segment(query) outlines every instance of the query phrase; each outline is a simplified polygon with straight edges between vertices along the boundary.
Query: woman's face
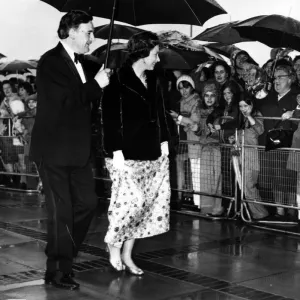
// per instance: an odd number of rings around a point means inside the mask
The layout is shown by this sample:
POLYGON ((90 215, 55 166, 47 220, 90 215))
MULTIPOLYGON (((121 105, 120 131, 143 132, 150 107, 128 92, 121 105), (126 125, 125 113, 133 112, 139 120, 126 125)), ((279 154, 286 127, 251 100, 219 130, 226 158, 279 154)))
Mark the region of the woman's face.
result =
POLYGON ((31 110, 32 109, 36 108, 37 104, 36 101, 33 100, 29 100, 28 102, 28 106, 31 110))
POLYGON ((28 95, 27 90, 22 87, 20 87, 18 91, 18 93, 21 99, 24 100, 28 95))
POLYGON ((216 66, 214 74, 215 79, 218 83, 222 84, 227 80, 228 74, 225 69, 224 66, 220 65, 218 66, 216 66))
POLYGON ((294 62, 293 67, 296 72, 297 78, 299 82, 300 78, 300 58, 298 59, 294 62))
POLYGON ((255 84, 256 80, 256 78, 257 70, 253 68, 254 69, 250 69, 248 76, 247 81, 248 86, 253 86, 255 84))
POLYGON ((184 83, 182 82, 179 83, 178 88, 180 93, 183 98, 185 98, 189 97, 192 93, 193 89, 189 83, 185 81, 184 83))
POLYGON ((236 66, 240 68, 242 68, 243 63, 247 61, 249 57, 248 56, 248 55, 243 53, 241 54, 237 54, 236 61, 236 66))
POLYGON ((229 87, 228 87, 224 89, 223 94, 224 98, 228 105, 229 104, 232 102, 233 94, 229 87))
POLYGON ((267 63, 267 65, 265 66, 265 70, 269 78, 273 77, 272 76, 272 62, 271 62, 267 63))
POLYGON ((148 56, 143 59, 146 71, 147 70, 153 70, 157 62, 161 61, 160 60, 158 55, 159 51, 159 46, 157 45, 151 50, 148 56))
POLYGON ((204 95, 204 101, 207 107, 212 107, 216 102, 216 97, 217 97, 215 92, 206 92, 204 95))
POLYGON ((253 106, 252 105, 248 105, 245 101, 240 101, 239 104, 239 108, 241 112, 242 113, 244 114, 242 115, 249 115, 252 111, 253 106))
POLYGON ((207 79, 205 74, 204 71, 201 71, 201 72, 199 80, 201 82, 208 80, 207 79))

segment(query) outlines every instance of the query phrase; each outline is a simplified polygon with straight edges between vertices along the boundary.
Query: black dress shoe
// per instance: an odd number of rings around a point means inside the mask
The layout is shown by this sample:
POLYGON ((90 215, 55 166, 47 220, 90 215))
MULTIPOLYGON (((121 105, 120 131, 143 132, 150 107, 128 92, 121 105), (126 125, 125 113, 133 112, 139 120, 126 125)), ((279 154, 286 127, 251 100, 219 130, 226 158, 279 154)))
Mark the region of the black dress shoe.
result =
POLYGON ((75 290, 79 289, 80 285, 72 279, 71 273, 63 273, 60 277, 58 272, 46 272, 44 280, 45 280, 45 284, 53 285, 54 286, 58 288, 70 290, 75 290))

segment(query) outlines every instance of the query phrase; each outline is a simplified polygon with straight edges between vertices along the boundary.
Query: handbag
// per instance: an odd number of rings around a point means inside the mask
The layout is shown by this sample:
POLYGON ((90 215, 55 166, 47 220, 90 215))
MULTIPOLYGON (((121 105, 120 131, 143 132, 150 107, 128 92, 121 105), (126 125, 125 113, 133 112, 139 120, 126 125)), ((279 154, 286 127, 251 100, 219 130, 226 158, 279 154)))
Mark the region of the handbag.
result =
POLYGON ((281 127, 277 128, 277 126, 283 121, 279 120, 281 121, 277 122, 273 129, 269 130, 267 133, 265 143, 265 152, 279 148, 287 148, 291 147, 293 138, 294 131, 291 129, 284 129, 281 127))

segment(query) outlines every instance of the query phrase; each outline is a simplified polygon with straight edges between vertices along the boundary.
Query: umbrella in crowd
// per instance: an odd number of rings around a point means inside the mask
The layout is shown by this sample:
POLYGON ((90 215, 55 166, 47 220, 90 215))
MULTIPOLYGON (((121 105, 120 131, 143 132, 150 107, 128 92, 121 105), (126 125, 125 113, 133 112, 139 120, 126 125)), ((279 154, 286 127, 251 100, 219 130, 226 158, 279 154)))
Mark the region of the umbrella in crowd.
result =
MULTIPOLYGON (((112 38, 117 39, 128 39, 133 35, 137 33, 145 31, 145 30, 130 26, 122 25, 118 24, 114 24, 113 27, 112 38)), ((104 39, 108 39, 109 37, 110 28, 110 24, 106 24, 108 25, 104 25, 96 27, 95 26, 94 35, 97 38, 104 39)))
POLYGON ((13 71, 17 72, 26 69, 33 69, 37 68, 37 61, 33 60, 13 60, 11 61, 7 60, 7 61, 0 64, 0 72, 9 71, 13 71))
POLYGON ((1 53, 0 54, 0 59, 6 57, 6 56, 1 53))
POLYGON ((243 50, 239 48, 234 45, 230 45, 219 43, 208 43, 203 45, 205 47, 213 50, 219 54, 220 54, 228 58, 230 58, 232 53, 238 50, 240 51, 243 50))
POLYGON ((114 18, 119 21, 137 26, 147 24, 182 24, 201 25, 209 19, 217 15, 228 13, 214 0, 187 0, 183 1, 165 0, 164 1, 158 0, 119 0, 115 1, 109 0, 70 0, 66 1, 58 0, 41 0, 58 9, 58 10, 66 12, 72 9, 76 9, 88 11, 91 15, 111 19, 114 5, 116 9, 114 18))
POLYGON ((272 15, 264 15, 253 17, 235 24, 234 27, 239 33, 241 37, 248 38, 254 41, 258 41, 267 45, 272 48, 279 47, 288 47, 296 50, 300 50, 300 22, 292 18, 274 14, 272 15))
POLYGON ((169 30, 171 31, 164 31, 158 32, 158 36, 162 44, 167 46, 172 45, 179 49, 191 51, 200 51, 204 52, 213 59, 216 60, 223 60, 223 58, 215 52, 215 51, 203 46, 186 35, 178 31, 174 30, 169 30))
POLYGON ((207 29, 192 39, 197 40, 213 42, 217 42, 225 44, 233 44, 235 43, 249 41, 249 39, 241 37, 239 33, 233 26, 237 24, 239 22, 237 21, 233 22, 229 22, 217 25, 207 29))

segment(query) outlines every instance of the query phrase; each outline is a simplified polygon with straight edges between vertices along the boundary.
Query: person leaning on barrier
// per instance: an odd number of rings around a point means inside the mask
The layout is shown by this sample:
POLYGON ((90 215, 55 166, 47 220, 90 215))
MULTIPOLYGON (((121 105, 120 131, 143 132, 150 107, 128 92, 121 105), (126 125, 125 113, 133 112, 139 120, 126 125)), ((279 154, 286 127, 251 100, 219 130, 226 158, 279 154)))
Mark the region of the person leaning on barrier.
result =
MULTIPOLYGON (((274 91, 272 91, 261 101, 256 101, 256 106, 263 116, 268 117, 280 117, 281 121, 272 119, 264 120, 264 125, 265 131, 259 138, 259 144, 263 146, 265 145, 266 133, 270 130, 276 127, 280 127, 284 129, 290 129, 294 131, 297 129, 297 125, 289 120, 292 116, 297 104, 296 100, 299 94, 298 89, 292 87, 296 79, 296 75, 290 63, 284 63, 276 66, 273 79, 274 91)), ((296 175, 295 171, 287 169, 287 161, 289 156, 288 152, 280 149, 278 149, 269 153, 261 153, 261 159, 264 166, 264 172, 261 177, 263 181, 258 184, 263 188, 267 188, 273 196, 273 202, 284 205, 294 205, 296 197, 296 175)), ((279 206, 277 208, 277 216, 280 220, 285 214, 285 209, 279 206)), ((292 214, 295 212, 290 209, 290 213, 292 214)))
MULTIPOLYGON (((191 125, 200 122, 200 99, 199 95, 195 90, 195 84, 191 76, 183 75, 177 79, 176 86, 181 95, 179 112, 176 112, 170 109, 170 114, 175 122, 178 126, 180 140, 197 141, 200 139, 191 129, 191 125)), ((185 163, 189 161, 191 168, 192 182, 194 191, 200 191, 200 174, 199 155, 200 145, 194 144, 180 144, 178 148, 176 157, 177 185, 177 189, 180 190, 184 189, 184 183, 190 179, 185 176, 188 172, 185 163)), ((194 193, 193 197, 194 205, 200 208, 200 196, 194 193)), ((182 192, 179 191, 178 196, 182 202, 182 192)))
POLYGON ((43 185, 48 214, 47 223, 47 244, 45 252, 47 256, 45 282, 59 288, 72 290, 79 289, 79 284, 73 279, 72 266, 73 262, 85 237, 95 212, 97 204, 93 174, 90 162, 91 148, 91 104, 97 103, 102 94, 102 89, 109 84, 110 69, 100 70, 95 76, 87 77, 84 71, 84 59, 83 54, 89 51, 90 45, 94 40, 94 34, 93 17, 83 11, 73 10, 64 15, 61 19, 58 30, 60 41, 56 47, 46 52, 39 61, 37 71, 37 92, 38 96, 36 118, 32 132, 31 147, 31 157, 36 162, 43 185))
MULTIPOLYGON (((251 95, 247 95, 239 100, 239 109, 241 113, 239 115, 238 134, 239 144, 242 144, 242 133, 244 133, 244 145, 258 145, 258 136, 264 132, 263 120, 257 118, 262 116, 260 112, 256 110, 255 106, 255 102, 251 95)), ((257 189, 257 184, 260 167, 259 162, 258 152, 257 148, 253 147, 249 147, 245 146, 245 159, 243 171, 244 171, 244 195, 242 195, 246 200, 250 200, 261 201, 261 198, 257 189)), ((269 214, 267 210, 263 205, 249 202, 247 204, 251 213, 253 219, 258 220, 266 218, 269 214)), ((235 137, 233 135, 233 140, 235 137)))

